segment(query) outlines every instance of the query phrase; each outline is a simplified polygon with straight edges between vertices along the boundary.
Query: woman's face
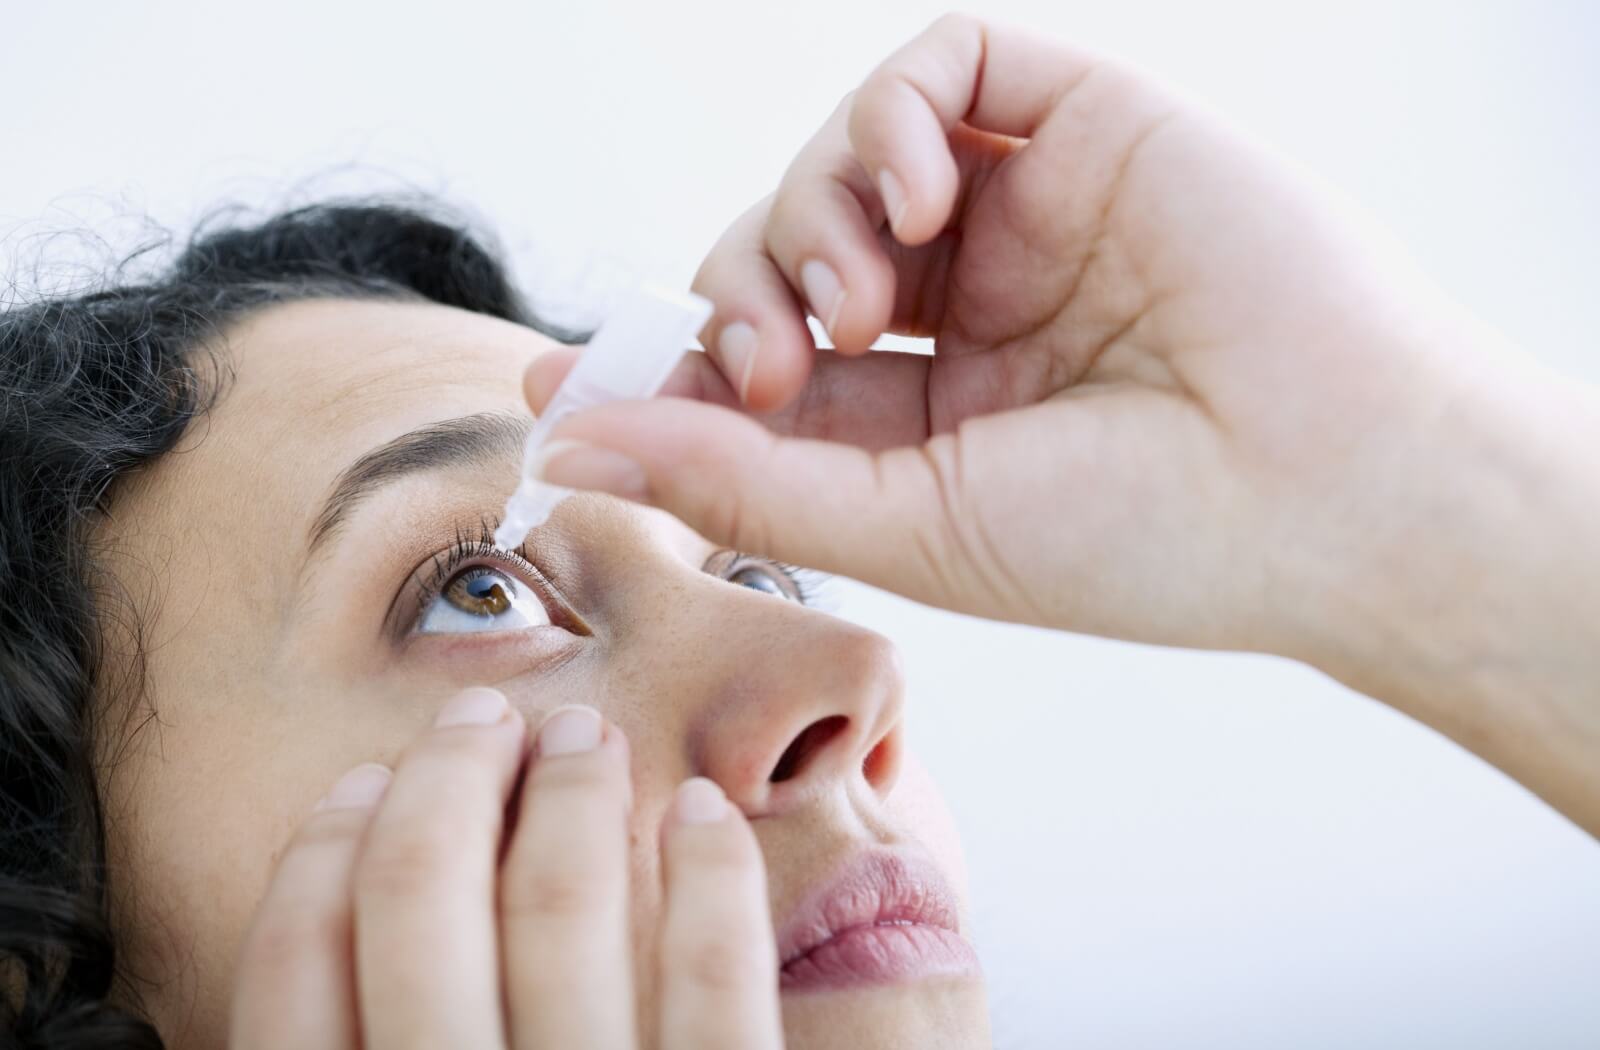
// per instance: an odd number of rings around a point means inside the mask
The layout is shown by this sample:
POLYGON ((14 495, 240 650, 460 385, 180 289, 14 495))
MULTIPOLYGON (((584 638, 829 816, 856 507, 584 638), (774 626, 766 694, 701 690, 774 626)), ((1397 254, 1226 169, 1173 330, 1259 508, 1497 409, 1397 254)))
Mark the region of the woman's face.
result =
MULTIPOLYGON (((654 1018, 654 943, 660 900, 655 834, 674 786, 692 774, 714 778, 749 817, 765 854, 774 924, 866 848, 933 860, 961 893, 963 872, 954 831, 930 781, 905 751, 905 683, 894 647, 880 636, 805 606, 780 565, 720 550, 669 516, 600 496, 574 496, 529 540, 527 564, 490 549, 486 536, 515 479, 526 412, 519 377, 532 358, 555 344, 526 328, 438 305, 329 300, 270 307, 233 329, 226 352, 238 378, 177 449, 124 489, 106 535, 113 572, 142 624, 143 698, 108 719, 105 796, 120 958, 171 1047, 224 1044, 235 953, 289 835, 340 773, 366 760, 393 765, 447 697, 467 684, 496 684, 535 726, 544 711, 571 702, 596 706, 632 743, 635 951, 643 1018, 654 1018), (502 610, 495 584, 525 599, 502 610)), ((987 1042, 986 1009, 978 980, 945 978, 782 994, 789 1047, 972 1046, 987 1042)))

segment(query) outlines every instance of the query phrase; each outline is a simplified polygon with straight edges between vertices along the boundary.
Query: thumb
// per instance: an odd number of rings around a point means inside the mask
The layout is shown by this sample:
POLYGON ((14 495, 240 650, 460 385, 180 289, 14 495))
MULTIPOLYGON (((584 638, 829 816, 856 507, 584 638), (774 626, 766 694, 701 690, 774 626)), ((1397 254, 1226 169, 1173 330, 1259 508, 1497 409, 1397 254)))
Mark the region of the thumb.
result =
POLYGON ((933 604, 958 605, 960 596, 952 589, 948 511, 936 447, 954 438, 937 436, 924 446, 871 452, 848 444, 776 435, 737 410, 687 399, 661 398, 611 403, 571 414, 554 427, 539 468, 540 477, 553 484, 610 493, 667 510, 715 543, 852 577, 933 604))

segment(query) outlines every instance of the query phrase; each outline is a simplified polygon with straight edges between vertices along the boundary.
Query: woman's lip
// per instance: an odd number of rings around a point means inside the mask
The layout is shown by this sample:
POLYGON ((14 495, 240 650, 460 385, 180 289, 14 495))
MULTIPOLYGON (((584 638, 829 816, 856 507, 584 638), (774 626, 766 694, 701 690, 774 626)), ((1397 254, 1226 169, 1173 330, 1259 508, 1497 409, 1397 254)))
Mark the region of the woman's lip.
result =
POLYGON ((969 978, 980 974, 978 960, 970 944, 960 935, 957 904, 945 878, 933 864, 894 853, 870 852, 853 860, 836 878, 812 894, 794 912, 779 938, 780 986, 785 992, 908 982, 938 976, 969 978))

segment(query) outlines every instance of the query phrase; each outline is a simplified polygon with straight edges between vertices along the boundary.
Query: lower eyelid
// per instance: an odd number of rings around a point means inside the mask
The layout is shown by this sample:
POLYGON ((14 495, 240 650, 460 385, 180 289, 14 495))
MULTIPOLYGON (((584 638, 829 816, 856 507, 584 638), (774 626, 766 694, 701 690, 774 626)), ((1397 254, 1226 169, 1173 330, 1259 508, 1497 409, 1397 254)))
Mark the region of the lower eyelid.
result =
POLYGON ((412 634, 404 640, 398 657, 406 662, 421 661, 419 666, 461 685, 476 683, 495 683, 553 673, 578 656, 584 649, 585 638, 562 628, 548 625, 520 630, 470 633, 412 634))

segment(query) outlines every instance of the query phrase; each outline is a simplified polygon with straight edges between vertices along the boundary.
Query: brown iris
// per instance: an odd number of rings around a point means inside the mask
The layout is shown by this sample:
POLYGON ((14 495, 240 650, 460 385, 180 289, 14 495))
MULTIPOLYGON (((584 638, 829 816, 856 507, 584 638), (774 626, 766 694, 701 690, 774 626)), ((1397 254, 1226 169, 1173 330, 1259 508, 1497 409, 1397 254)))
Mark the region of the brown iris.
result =
POLYGON ((445 589, 443 596, 451 605, 464 612, 474 615, 489 617, 497 616, 512 608, 513 598, 509 585, 499 573, 487 567, 480 567, 465 571, 454 578, 445 589))

